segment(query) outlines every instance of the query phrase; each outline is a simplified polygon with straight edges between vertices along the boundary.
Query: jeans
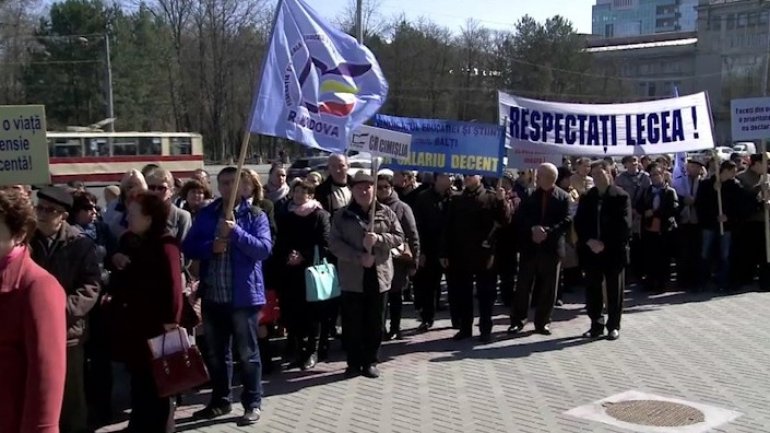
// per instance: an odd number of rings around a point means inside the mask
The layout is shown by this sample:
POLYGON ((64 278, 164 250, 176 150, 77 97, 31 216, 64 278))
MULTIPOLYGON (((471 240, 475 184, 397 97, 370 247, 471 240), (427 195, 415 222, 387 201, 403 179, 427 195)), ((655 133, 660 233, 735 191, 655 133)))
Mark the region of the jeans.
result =
POLYGON ((704 266, 702 275, 707 279, 710 274, 710 265, 713 254, 714 248, 718 242, 719 248, 717 282, 720 288, 726 288, 730 281, 730 265, 729 267, 732 238, 731 232, 727 231, 721 237, 717 230, 704 230, 702 234, 702 246, 701 257, 704 266))
POLYGON ((231 403, 231 388, 233 372, 232 359, 232 344, 234 339, 236 349, 240 359, 241 367, 241 380, 243 388, 241 396, 241 402, 245 410, 260 409, 263 393, 261 381, 262 367, 257 334, 259 306, 240 308, 234 308, 230 305, 213 303, 204 301, 202 308, 204 319, 204 330, 208 348, 207 361, 213 387, 211 399, 211 404, 216 406, 231 403))

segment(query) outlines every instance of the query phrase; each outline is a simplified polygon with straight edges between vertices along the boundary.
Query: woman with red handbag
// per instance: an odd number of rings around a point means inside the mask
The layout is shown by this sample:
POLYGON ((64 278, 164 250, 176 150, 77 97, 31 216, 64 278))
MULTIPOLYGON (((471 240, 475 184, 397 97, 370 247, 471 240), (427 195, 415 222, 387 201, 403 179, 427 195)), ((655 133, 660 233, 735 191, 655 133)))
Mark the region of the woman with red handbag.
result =
POLYGON ((180 252, 177 240, 167 232, 166 224, 169 212, 169 204, 149 193, 140 193, 128 207, 128 231, 120 238, 118 251, 127 258, 116 265, 110 283, 110 316, 113 321, 113 352, 118 361, 125 362, 131 375, 131 414, 128 431, 139 433, 169 433, 174 431, 173 404, 171 398, 159 398, 151 366, 152 357, 147 340, 162 334, 177 325, 181 319, 183 306, 180 252))

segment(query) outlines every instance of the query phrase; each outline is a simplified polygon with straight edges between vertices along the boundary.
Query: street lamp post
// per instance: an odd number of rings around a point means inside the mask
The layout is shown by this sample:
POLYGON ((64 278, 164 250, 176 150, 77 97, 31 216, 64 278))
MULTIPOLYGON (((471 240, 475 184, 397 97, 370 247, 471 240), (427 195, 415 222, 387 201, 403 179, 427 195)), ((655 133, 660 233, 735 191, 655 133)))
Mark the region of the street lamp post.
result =
MULTIPOLYGON (((103 35, 106 60, 107 86, 107 101, 108 109, 107 118, 114 119, 114 107, 113 84, 111 61, 110 43, 109 34, 107 32, 103 35)), ((110 121, 109 124, 110 132, 115 132, 114 121, 110 121)), ((82 36, 78 39, 83 43, 87 43, 90 41, 85 37, 82 36)))

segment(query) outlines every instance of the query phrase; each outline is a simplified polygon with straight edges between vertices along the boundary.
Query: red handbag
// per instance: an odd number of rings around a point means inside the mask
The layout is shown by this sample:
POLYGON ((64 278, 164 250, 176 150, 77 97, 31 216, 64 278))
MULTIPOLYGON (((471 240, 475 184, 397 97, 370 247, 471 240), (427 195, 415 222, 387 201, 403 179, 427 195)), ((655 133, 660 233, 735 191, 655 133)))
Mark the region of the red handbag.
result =
POLYGON ((266 290, 266 304, 261 308, 260 312, 259 325, 272 325, 278 322, 280 318, 280 310, 278 297, 275 290, 266 290))
MULTIPOLYGON (((163 398, 180 394, 205 384, 209 381, 209 375, 202 356, 200 352, 196 346, 192 346, 177 352, 169 354, 165 354, 165 340, 168 333, 164 333, 161 356, 152 360, 152 371, 159 397, 163 398)), ((187 338, 182 328, 177 328, 181 338, 187 338)))

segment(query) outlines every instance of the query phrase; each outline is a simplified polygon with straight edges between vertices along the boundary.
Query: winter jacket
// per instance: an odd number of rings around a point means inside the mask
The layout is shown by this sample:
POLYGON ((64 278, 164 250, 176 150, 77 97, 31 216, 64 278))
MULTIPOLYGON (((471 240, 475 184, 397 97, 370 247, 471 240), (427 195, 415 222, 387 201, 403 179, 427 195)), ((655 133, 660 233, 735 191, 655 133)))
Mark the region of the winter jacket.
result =
POLYGON ((419 236, 421 253, 427 257, 433 259, 438 259, 440 240, 444 232, 444 227, 452 194, 451 190, 444 194, 439 194, 433 187, 419 194, 416 200, 413 212, 416 222, 419 236))
MULTIPOLYGON (((320 202, 324 209, 332 215, 336 212, 332 205, 332 196, 334 184, 333 178, 329 175, 326 180, 319 185, 316 189, 314 196, 316 200, 320 202)), ((348 175, 347 182, 348 186, 352 184, 352 177, 348 175)))
POLYGON ((603 195, 596 187, 589 190, 579 201, 577 211, 573 221, 578 240, 578 249, 581 259, 581 264, 584 268, 595 269, 622 269, 628 263, 628 247, 631 235, 632 221, 632 208, 630 198, 624 190, 612 184, 603 195), (592 239, 600 241, 604 244, 604 250, 598 254, 593 253, 586 243, 592 239))
POLYGON ((394 211, 403 230, 406 240, 405 244, 411 252, 414 261, 418 260, 420 253, 420 243, 419 236, 415 219, 412 209, 408 204, 400 200, 397 193, 393 191, 390 196, 381 202, 394 211))
MULTIPOLYGON (((261 263, 269 257, 273 246, 272 236, 267 215, 257 206, 251 206, 241 203, 235 213, 236 226, 231 232, 228 245, 232 269, 232 304, 236 308, 265 305, 264 280, 261 263)), ((223 204, 221 198, 201 210, 183 243, 183 251, 187 259, 200 260, 200 281, 199 292, 202 297, 205 292, 209 263, 213 256, 213 246, 217 233, 219 221, 223 216, 223 204)))
POLYGON ((564 257, 566 253, 565 236, 572 227, 572 218, 569 213, 570 199, 569 193, 555 186, 551 191, 545 191, 539 188, 534 191, 523 200, 518 211, 518 226, 521 242, 521 256, 533 257, 538 253, 544 253, 564 257), (544 227, 547 234, 546 240, 536 245, 532 239, 532 229, 535 225, 544 227), (543 201, 547 199, 547 203, 543 214, 543 201), (549 194, 545 199, 544 194, 549 194))
POLYGON ((645 216, 646 211, 653 209, 654 194, 653 190, 654 186, 651 186, 644 191, 636 205, 636 210, 641 216, 641 226, 643 232, 648 231, 652 223, 655 218, 660 219, 660 232, 665 233, 673 231, 677 227, 676 218, 679 208, 678 201, 678 197, 675 190, 666 184, 661 193, 659 208, 653 211, 652 217, 645 216))
MULTIPOLYGON (((753 204, 756 200, 741 187, 739 181, 732 179, 721 184, 722 208, 722 213, 727 216, 727 220, 724 224, 725 231, 731 231, 746 218, 752 209, 753 204)), ((701 229, 719 231, 719 217, 718 197, 715 187, 715 176, 702 180, 700 184, 695 205, 701 229)))
POLYGON ((0 385, 0 433, 59 433, 59 419, 62 406, 66 373, 66 346, 67 322, 65 310, 66 300, 64 290, 56 279, 34 262, 26 248, 21 254, 11 259, 0 273, 0 385))
POLYGON ((31 255, 33 260, 55 277, 64 289, 67 296, 67 320, 68 326, 67 337, 69 346, 73 346, 83 343, 87 338, 87 319, 89 314, 96 305, 100 295, 102 275, 100 265, 97 255, 97 249, 93 241, 82 233, 79 229, 64 222, 58 233, 54 235, 53 242, 49 247, 47 238, 39 231, 35 233, 31 241, 31 255))
MULTIPOLYGON (((330 251, 338 258, 337 267, 340 286, 343 291, 358 293, 363 293, 364 275, 364 268, 361 263, 361 258, 365 255, 366 251, 363 246, 364 235, 369 232, 369 226, 370 216, 368 212, 364 213, 359 205, 354 202, 339 211, 333 216, 330 239, 330 251)), ((376 205, 373 232, 379 235, 379 239, 373 249, 380 294, 389 291, 393 277, 393 264, 390 250, 397 247, 405 241, 405 235, 396 215, 391 209, 384 205, 375 201, 374 206, 376 205)))

